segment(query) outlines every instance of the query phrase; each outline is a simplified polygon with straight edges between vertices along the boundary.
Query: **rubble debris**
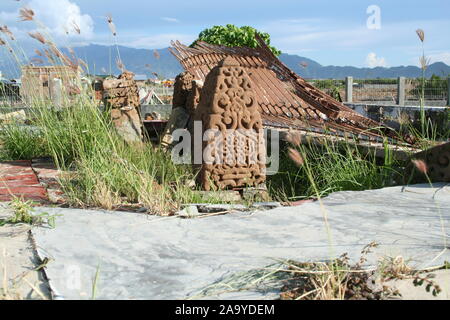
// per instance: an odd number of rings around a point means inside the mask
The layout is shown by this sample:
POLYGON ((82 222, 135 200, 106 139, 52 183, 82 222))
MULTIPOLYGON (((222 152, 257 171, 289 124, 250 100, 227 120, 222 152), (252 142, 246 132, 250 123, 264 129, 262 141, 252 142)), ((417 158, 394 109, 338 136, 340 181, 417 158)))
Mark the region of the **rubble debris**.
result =
POLYGON ((405 180, 405 184, 418 183, 439 182, 450 182, 450 142, 449 142, 413 155, 406 169, 405 180), (416 168, 412 160, 420 160, 425 164, 424 173, 416 168))
POLYGON ((217 130, 219 134, 214 136, 203 142, 202 151, 206 155, 199 166, 198 183, 207 191, 221 189, 257 186, 265 182, 265 141, 263 137, 263 130, 261 117, 257 106, 255 93, 250 79, 243 68, 232 57, 227 57, 217 67, 213 68, 206 78, 198 106, 194 116, 194 121, 200 121, 202 125, 202 138, 207 130, 217 130))
POLYGON ((142 122, 139 109, 140 107, 138 88, 134 80, 134 74, 130 72, 126 71, 120 75, 118 79, 108 79, 103 82, 103 87, 104 91, 103 95, 103 99, 106 109, 110 110, 112 119, 115 127, 120 135, 129 143, 142 141, 143 137, 143 133, 142 122))
POLYGON ((145 116, 145 120, 149 121, 158 120, 162 120, 162 115, 157 112, 150 112, 152 113, 147 113, 145 116))
POLYGON ((229 202, 239 202, 243 199, 238 191, 228 190, 222 190, 220 191, 194 191, 195 194, 198 195, 201 200, 202 201, 206 203, 215 202, 219 201, 224 203, 229 202))
POLYGON ((193 218, 197 217, 201 215, 202 214, 198 211, 197 206, 189 206, 178 212, 178 216, 184 218, 193 218))
POLYGON ((18 110, 20 111, 16 111, 3 114, 0 113, 0 121, 7 121, 5 122, 12 121, 25 121, 28 119, 24 110, 18 110))
POLYGON ((271 199, 267 189, 266 185, 261 185, 256 187, 248 188, 243 189, 243 199, 250 202, 260 202, 264 203, 265 202, 269 202, 271 199))

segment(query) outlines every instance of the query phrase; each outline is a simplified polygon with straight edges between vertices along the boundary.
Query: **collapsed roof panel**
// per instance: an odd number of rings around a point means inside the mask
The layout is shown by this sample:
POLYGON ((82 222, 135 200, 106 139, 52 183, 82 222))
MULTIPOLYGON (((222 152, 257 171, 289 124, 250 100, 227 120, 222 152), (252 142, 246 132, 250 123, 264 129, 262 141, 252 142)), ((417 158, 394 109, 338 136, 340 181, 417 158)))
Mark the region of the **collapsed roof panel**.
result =
POLYGON ((381 132, 386 135, 396 140, 399 136, 395 131, 359 114, 308 83, 285 65, 272 53, 263 40, 258 37, 259 47, 254 49, 245 47, 228 47, 208 44, 200 41, 193 47, 186 46, 177 41, 172 43, 171 53, 177 58, 186 71, 190 72, 196 80, 204 81, 209 72, 227 57, 231 56, 244 68, 254 84, 257 102, 265 125, 269 126, 317 131, 324 130, 342 134, 343 132, 355 134, 362 138, 379 140, 382 136, 381 132))

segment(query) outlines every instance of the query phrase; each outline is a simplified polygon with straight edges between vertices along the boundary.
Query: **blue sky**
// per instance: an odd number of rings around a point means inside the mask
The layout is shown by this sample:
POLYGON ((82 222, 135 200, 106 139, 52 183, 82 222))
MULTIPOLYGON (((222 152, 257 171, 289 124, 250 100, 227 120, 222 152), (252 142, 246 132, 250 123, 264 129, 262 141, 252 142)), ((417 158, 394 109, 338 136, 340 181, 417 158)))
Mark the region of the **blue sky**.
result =
POLYGON ((229 0, 222 2, 199 0, 188 1, 98 0, 0 0, 0 24, 8 24, 27 49, 31 42, 25 33, 37 27, 31 22, 18 22, 17 12, 20 7, 27 6, 35 10, 37 18, 48 27, 60 44, 81 45, 89 43, 114 44, 105 19, 107 13, 112 15, 118 31, 117 40, 119 44, 139 48, 167 48, 171 39, 189 43, 194 40, 200 31, 210 26, 230 23, 238 25, 249 25, 271 34, 272 44, 284 52, 301 55, 314 60, 324 65, 381 66, 418 65, 421 47, 414 30, 424 28, 426 35, 425 49, 432 62, 443 61, 450 65, 450 0, 409 1, 361 0, 347 0, 335 1, 315 0, 245 1, 229 0), (82 30, 81 36, 71 33, 68 37, 63 29, 71 29, 72 21, 76 22, 82 30), (375 11, 366 12, 371 5, 379 9, 381 19, 371 19, 375 11), (370 29, 367 24, 368 18, 372 23, 370 29))

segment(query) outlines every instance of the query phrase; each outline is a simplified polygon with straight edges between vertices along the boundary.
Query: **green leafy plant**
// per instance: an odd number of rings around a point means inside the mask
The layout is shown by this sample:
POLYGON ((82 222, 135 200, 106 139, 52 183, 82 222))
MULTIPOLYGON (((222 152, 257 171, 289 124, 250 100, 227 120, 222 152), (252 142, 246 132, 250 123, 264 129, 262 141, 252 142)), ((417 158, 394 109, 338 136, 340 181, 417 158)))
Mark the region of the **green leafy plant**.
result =
POLYGON ((30 225, 39 226, 46 224, 53 229, 56 227, 56 217, 60 215, 51 215, 47 213, 33 214, 34 210, 32 201, 25 201, 16 197, 11 201, 10 206, 13 210, 13 215, 6 219, 0 220, 0 226, 3 226, 7 224, 26 224, 30 225))
POLYGON ((215 26, 204 30, 200 33, 198 39, 190 46, 194 46, 199 41, 203 41, 212 44, 233 47, 244 47, 257 48, 259 44, 256 38, 257 33, 265 42, 276 56, 280 56, 281 51, 270 45, 270 35, 267 33, 259 31, 249 26, 238 27, 228 23, 226 26, 215 26))

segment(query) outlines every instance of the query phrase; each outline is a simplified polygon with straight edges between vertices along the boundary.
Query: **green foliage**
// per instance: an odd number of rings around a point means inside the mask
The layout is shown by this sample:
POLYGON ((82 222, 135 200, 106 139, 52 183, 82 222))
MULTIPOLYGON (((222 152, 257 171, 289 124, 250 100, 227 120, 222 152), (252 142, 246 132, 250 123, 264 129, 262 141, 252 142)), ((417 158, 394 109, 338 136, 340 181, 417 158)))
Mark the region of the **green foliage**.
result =
POLYGON ((13 123, 0 126, 0 140, 2 141, 2 145, 0 155, 0 160, 30 160, 34 158, 38 158, 46 155, 48 152, 42 136, 38 131, 20 124, 13 123))
POLYGON ((33 214, 34 210, 32 201, 24 201, 18 198, 14 198, 11 202, 10 206, 13 210, 13 215, 7 219, 0 220, 0 226, 3 226, 7 224, 25 224, 37 226, 40 226, 46 223, 50 228, 54 229, 56 226, 56 217, 59 215, 50 215, 47 213, 33 214))
POLYGON ((270 35, 267 33, 258 31, 252 27, 248 26, 237 27, 231 24, 227 24, 226 26, 215 26, 204 30, 200 33, 198 38, 191 46, 195 45, 197 41, 203 41, 212 44, 233 47, 243 47, 258 48, 258 42, 255 38, 257 33, 265 42, 276 56, 280 55, 282 52, 270 45, 270 35))

